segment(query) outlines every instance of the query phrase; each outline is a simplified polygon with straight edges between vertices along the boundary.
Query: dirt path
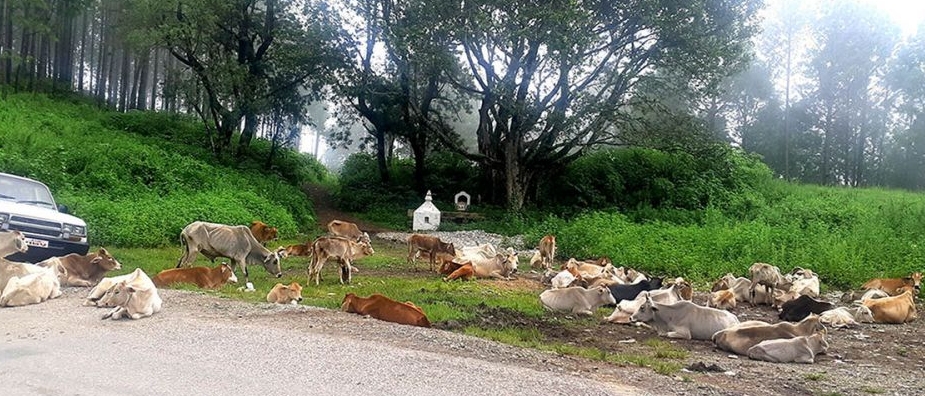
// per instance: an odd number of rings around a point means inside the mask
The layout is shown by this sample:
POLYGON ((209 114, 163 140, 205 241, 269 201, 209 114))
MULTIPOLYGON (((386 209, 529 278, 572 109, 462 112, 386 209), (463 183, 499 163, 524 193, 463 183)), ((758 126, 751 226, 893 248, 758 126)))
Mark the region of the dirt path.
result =
POLYGON ((339 211, 336 207, 333 196, 323 187, 319 185, 305 185, 302 190, 309 196, 313 203, 318 224, 321 229, 326 229, 326 225, 333 220, 341 220, 355 223, 362 230, 367 232, 374 233, 394 231, 369 222, 364 221, 344 212, 339 211))

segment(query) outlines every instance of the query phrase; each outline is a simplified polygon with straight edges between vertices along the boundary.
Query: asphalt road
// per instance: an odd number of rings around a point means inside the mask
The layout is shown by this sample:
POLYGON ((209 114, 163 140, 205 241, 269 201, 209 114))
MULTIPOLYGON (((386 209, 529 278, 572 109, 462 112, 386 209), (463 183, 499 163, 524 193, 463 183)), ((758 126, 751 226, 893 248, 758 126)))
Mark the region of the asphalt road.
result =
MULTIPOLYGON (((389 325, 328 310, 248 304, 185 292, 163 291, 164 311, 142 320, 99 320, 105 309, 81 306, 84 290, 68 290, 62 298, 31 306, 0 309, 0 395, 261 395, 272 394, 337 395, 561 395, 643 394, 637 389, 591 381, 568 374, 546 371, 511 363, 508 358, 486 355, 482 359, 452 352, 451 345, 467 342, 465 336, 438 330, 389 325), (422 339, 439 345, 432 348, 417 348, 422 339)), ((502 356, 508 346, 499 346, 502 356)))

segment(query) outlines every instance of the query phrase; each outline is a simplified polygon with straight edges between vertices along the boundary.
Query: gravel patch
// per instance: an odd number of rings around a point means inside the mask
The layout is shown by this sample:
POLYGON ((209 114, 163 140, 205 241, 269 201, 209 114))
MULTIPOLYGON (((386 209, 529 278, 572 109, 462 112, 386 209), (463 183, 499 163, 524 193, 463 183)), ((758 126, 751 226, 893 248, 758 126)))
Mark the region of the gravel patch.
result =
MULTIPOLYGON (((536 249, 524 248, 523 236, 519 235, 511 237, 490 233, 480 230, 471 230, 469 231, 457 231, 453 232, 445 231, 419 232, 421 234, 436 236, 445 242, 452 243, 458 248, 469 246, 477 246, 485 243, 489 243, 501 249, 512 248, 520 255, 532 254, 536 249)), ((394 232, 383 232, 374 235, 376 237, 388 241, 404 244, 412 233, 394 232)))

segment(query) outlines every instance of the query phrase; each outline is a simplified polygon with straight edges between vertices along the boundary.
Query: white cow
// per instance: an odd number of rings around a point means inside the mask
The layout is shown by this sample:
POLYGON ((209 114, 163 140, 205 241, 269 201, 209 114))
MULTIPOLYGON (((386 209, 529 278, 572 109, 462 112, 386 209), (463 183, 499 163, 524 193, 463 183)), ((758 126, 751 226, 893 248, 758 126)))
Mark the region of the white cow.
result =
POLYGON ((114 286, 120 283, 131 279, 136 276, 135 272, 123 275, 103 278, 98 284, 91 289, 83 306, 114 307, 111 302, 111 293, 114 286))
POLYGON ((852 309, 845 307, 841 307, 825 311, 820 314, 820 323, 834 327, 852 327, 856 326, 860 323, 873 323, 874 321, 871 311, 865 306, 859 306, 852 309))
POLYGON ((0 306, 21 306, 40 303, 48 299, 58 298, 62 294, 58 277, 54 268, 46 268, 34 266, 40 269, 20 277, 16 276, 10 278, 0 295, 0 306))
POLYGON ((771 325, 756 321, 754 325, 735 327, 718 332, 711 338, 718 348, 741 355, 746 355, 749 348, 756 345, 765 340, 788 338, 811 335, 816 332, 824 329, 817 315, 812 314, 796 324, 785 322, 781 322, 771 325))
POLYGON ((18 231, 12 231, 8 232, 0 232, 0 259, 15 253, 24 253, 28 251, 28 245, 26 244, 24 235, 18 231))
POLYGON ((137 268, 132 274, 133 276, 114 285, 106 299, 115 307, 101 318, 117 320, 123 317, 138 319, 149 316, 160 311, 162 306, 162 301, 153 282, 141 269, 137 268))
POLYGON ((643 291, 633 300, 621 300, 612 314, 604 320, 615 323, 630 323, 631 316, 636 313, 649 297, 656 302, 664 304, 672 304, 676 302, 684 300, 680 292, 681 285, 673 284, 670 288, 647 291, 643 291))
POLYGON ((645 323, 652 327, 661 335, 671 338, 710 340, 715 333, 739 323, 737 317, 730 312, 707 307, 703 307, 688 301, 680 301, 673 304, 660 304, 648 298, 636 313, 631 316, 632 321, 645 323))
POLYGON ((818 332, 809 336, 803 336, 787 339, 774 339, 764 341, 748 349, 747 356, 752 359, 766 361, 776 363, 814 363, 815 355, 826 353, 828 346, 824 332, 818 332))
POLYGON ((820 294, 820 282, 817 274, 807 269, 796 269, 793 274, 789 274, 785 276, 786 280, 792 282, 789 292, 794 293, 798 296, 803 295, 807 295, 811 297, 818 297, 820 294))
POLYGON ((616 301, 607 287, 600 287, 592 289, 585 289, 581 287, 568 287, 570 288, 547 290, 540 294, 540 299, 543 306, 548 310, 553 310, 568 311, 574 313, 593 315, 593 311, 602 306, 609 304, 615 304, 616 301))

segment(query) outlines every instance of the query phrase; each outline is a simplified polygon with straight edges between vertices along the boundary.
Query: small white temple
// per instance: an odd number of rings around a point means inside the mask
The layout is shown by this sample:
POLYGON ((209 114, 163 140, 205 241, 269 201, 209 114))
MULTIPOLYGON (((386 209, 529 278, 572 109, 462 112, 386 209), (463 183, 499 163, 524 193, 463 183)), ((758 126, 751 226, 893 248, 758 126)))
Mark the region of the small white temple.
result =
POLYGON ((456 211, 466 211, 468 207, 471 203, 471 196, 464 191, 460 191, 460 192, 456 194, 454 198, 454 202, 456 206, 456 211))
POLYGON ((437 230, 440 223, 441 212, 437 208, 432 202, 432 196, 430 191, 428 190, 423 204, 414 211, 413 216, 413 230, 418 231, 437 230))

